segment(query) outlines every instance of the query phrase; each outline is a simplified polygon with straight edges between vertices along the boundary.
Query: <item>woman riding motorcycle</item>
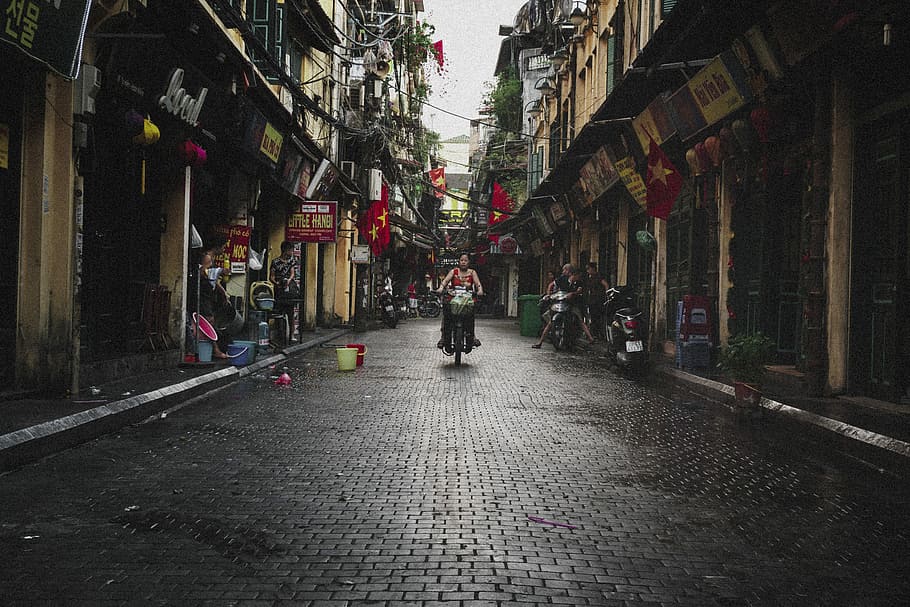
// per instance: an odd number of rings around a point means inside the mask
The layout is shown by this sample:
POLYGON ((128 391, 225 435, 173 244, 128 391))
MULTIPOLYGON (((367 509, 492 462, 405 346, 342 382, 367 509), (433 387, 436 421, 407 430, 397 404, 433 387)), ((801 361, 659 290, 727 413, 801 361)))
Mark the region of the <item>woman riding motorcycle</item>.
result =
MULTIPOLYGON (((473 292, 478 296, 483 296, 483 288, 477 272, 470 267, 470 256, 466 252, 459 257, 459 265, 448 272, 436 292, 442 295, 450 284, 453 288, 460 287, 473 292)), ((449 306, 452 296, 447 294, 446 300, 443 309, 443 319, 441 331, 441 337, 436 346, 441 349, 446 346, 446 338, 451 320, 451 314, 449 306)), ((466 338, 473 341, 473 347, 479 347, 481 343, 474 334, 474 318, 473 314, 466 318, 465 324, 466 338)))

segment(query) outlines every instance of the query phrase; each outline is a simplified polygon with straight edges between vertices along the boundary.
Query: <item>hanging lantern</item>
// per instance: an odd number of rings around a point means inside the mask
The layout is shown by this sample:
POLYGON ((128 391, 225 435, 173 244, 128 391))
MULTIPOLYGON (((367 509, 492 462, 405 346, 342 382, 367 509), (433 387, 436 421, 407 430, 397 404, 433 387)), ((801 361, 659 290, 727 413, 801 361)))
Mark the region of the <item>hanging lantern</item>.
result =
POLYGON ((148 118, 144 118, 141 131, 133 137, 133 142, 143 146, 150 146, 157 142, 160 138, 160 129, 148 118))
POLYGON ((734 136, 740 148, 747 152, 751 149, 753 142, 753 133, 752 129, 746 121, 742 119, 738 119, 733 121, 731 128, 734 136))
POLYGON ((720 140, 718 136, 710 136, 705 140, 704 145, 713 167, 717 168, 721 166, 722 160, 722 152, 720 140))
POLYGON ((158 127, 152 123, 150 119, 146 117, 143 120, 142 130, 132 138, 133 142, 141 146, 140 154, 141 158, 140 163, 140 194, 144 196, 146 192, 146 183, 147 161, 145 148, 154 144, 160 139, 160 131, 158 127))
POLYGON ((132 138, 137 136, 143 133, 145 118, 138 112, 131 109, 126 112, 124 121, 127 133, 132 138))
POLYGON ((712 163, 704 142, 699 142, 695 147, 696 156, 700 174, 705 173, 710 171, 712 167, 712 163))
POLYGON ((737 152, 737 145, 735 137, 732 131, 728 126, 723 126, 719 132, 719 137, 721 149, 721 154, 722 158, 731 157, 735 157, 737 152))
POLYGON ((694 147, 690 148, 686 151, 685 158, 689 168, 690 176, 698 176, 702 173, 699 169, 696 152, 694 147))
POLYGON ((769 110, 764 106, 757 106, 750 114, 750 119, 753 127, 758 135, 758 138, 761 143, 768 143, 769 139, 769 134, 771 126, 771 118, 769 110))
POLYGON ((186 140, 178 145, 178 153, 185 166, 190 166, 196 168, 201 167, 207 160, 207 152, 202 148, 190 140, 186 140))

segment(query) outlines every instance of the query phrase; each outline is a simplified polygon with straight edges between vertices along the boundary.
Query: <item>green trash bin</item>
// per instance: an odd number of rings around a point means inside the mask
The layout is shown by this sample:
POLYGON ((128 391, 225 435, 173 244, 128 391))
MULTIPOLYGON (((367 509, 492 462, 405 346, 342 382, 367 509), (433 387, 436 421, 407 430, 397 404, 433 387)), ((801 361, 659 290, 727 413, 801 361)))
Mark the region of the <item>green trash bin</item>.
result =
POLYGON ((520 309, 520 335, 528 337, 537 337, 542 327, 542 321, 538 305, 541 296, 534 294, 520 295, 518 298, 520 309))

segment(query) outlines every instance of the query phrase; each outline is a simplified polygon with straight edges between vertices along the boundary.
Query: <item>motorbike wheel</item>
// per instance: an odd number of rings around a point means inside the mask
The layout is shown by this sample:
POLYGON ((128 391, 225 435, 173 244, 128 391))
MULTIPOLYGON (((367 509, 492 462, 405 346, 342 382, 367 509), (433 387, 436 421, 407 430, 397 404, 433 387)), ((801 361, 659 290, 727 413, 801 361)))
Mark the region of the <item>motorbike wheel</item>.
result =
POLYGON ((385 324, 390 328, 396 328, 398 320, 397 314, 394 312, 389 313, 384 311, 382 315, 382 319, 385 324))
POLYGON ((554 321, 551 329, 552 333, 552 340, 555 350, 564 350, 566 347, 567 338, 565 325, 561 318, 554 321))
POLYGON ((441 306, 438 301, 431 300, 426 302, 423 306, 421 310, 421 315, 424 317, 434 318, 438 317, 441 311, 441 306))
POLYGON ((460 365, 464 346, 464 328, 458 325, 454 330, 454 336, 453 341, 455 361, 456 366, 460 365))

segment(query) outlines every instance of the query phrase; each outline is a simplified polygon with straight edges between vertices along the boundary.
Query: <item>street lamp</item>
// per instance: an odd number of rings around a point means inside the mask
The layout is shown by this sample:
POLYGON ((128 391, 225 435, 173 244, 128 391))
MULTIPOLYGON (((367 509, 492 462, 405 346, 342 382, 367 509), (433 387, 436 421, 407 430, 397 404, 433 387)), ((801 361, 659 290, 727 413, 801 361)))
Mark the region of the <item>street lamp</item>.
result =
POLYGON ((586 3, 582 0, 574 0, 574 6, 572 11, 570 14, 569 19, 572 24, 577 27, 584 23, 587 17, 586 13, 587 9, 586 3))
POLYGON ((529 101, 525 106, 525 109, 530 117, 535 119, 539 118, 542 113, 542 110, 540 102, 540 98, 529 101))
POLYGON ((564 46, 553 53, 550 57, 550 62, 554 69, 558 71, 565 63, 568 59, 568 52, 564 46))
POLYGON ((539 78, 535 84, 534 88, 539 91, 544 95, 549 96, 555 93, 555 87, 551 80, 545 76, 540 78, 539 78))

